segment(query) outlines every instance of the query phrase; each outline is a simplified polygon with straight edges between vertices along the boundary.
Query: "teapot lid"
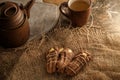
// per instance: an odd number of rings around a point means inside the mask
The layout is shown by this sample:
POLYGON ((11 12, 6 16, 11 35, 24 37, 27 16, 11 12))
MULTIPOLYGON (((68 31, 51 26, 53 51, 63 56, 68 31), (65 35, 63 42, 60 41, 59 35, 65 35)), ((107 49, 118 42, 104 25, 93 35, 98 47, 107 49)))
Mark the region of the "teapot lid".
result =
POLYGON ((17 3, 6 1, 8 2, 4 2, 0 4, 0 28, 9 29, 7 28, 12 29, 18 27, 20 25, 21 25, 24 20, 24 13, 23 12, 19 7, 17 3))
POLYGON ((12 2, 4 2, 0 4, 0 15, 1 19, 3 16, 4 18, 7 17, 11 17, 17 14, 18 10, 18 7, 16 3, 12 2))

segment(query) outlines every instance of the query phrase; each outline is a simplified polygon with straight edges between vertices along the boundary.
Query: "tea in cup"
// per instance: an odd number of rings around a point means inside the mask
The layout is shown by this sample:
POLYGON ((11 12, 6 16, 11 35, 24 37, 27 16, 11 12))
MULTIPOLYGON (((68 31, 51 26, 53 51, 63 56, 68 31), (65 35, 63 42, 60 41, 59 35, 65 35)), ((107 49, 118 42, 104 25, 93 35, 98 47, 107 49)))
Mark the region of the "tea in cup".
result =
POLYGON ((91 10, 91 0, 70 0, 67 2, 65 2, 61 4, 59 8, 61 13, 69 19, 71 20, 72 24, 73 27, 77 27, 77 26, 81 27, 86 24, 90 16, 91 10))

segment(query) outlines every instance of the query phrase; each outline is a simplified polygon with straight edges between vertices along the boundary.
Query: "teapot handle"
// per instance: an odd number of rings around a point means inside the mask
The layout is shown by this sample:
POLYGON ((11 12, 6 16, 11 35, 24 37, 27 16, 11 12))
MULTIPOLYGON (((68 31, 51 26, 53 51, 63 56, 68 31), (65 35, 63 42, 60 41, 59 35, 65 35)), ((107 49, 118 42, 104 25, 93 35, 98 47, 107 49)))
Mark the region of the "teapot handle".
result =
POLYGON ((24 7, 25 10, 28 18, 30 17, 30 10, 31 8, 35 2, 35 0, 32 0, 28 2, 24 7))

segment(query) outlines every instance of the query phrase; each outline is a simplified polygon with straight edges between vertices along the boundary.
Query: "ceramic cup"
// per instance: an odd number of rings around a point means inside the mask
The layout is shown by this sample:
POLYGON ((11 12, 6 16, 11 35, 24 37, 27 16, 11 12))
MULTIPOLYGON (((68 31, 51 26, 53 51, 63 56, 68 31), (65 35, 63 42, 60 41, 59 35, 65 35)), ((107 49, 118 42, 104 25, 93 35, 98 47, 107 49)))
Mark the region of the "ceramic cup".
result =
POLYGON ((61 4, 59 8, 61 13, 69 19, 71 20, 73 28, 74 27, 81 27, 86 24, 90 16, 91 10, 91 0, 70 0, 67 2, 65 2, 61 4))

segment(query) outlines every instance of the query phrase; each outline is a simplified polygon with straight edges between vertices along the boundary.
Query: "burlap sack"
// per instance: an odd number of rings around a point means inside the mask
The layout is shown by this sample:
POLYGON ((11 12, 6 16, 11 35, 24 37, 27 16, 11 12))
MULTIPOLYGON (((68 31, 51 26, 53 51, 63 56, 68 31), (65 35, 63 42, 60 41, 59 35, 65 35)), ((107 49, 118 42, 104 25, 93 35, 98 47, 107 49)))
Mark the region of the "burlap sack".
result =
POLYGON ((117 0, 112 1, 112 2, 108 0, 97 0, 97 2, 93 7, 93 24, 91 24, 91 20, 89 20, 88 25, 82 26, 84 27, 78 28, 70 29, 68 24, 64 26, 64 27, 60 25, 61 23, 60 21, 58 26, 57 24, 56 29, 52 29, 47 35, 43 35, 41 40, 39 36, 28 42, 25 45, 18 48, 12 49, 8 49, 0 48, 0 80, 120 80, 120 27, 119 20, 120 22, 119 15, 120 11, 119 10, 120 2, 117 0), (45 54, 50 48, 55 46, 58 46, 71 48, 75 53, 75 54, 82 50, 91 53, 93 57, 93 61, 92 61, 77 75, 73 77, 69 77, 64 75, 56 74, 48 74, 46 70, 46 63, 45 54), (111 13, 111 11, 113 12, 115 13, 111 13))

